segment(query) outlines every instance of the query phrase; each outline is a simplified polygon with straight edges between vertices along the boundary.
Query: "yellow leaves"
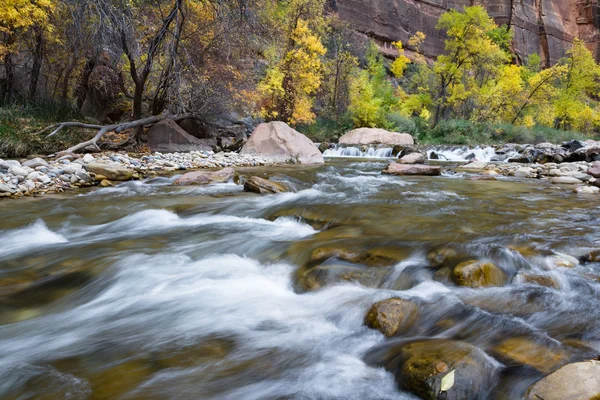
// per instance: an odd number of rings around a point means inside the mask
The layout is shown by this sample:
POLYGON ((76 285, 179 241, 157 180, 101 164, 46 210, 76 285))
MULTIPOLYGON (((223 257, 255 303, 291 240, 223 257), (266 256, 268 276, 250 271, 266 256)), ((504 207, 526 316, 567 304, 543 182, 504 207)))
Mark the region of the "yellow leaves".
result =
POLYGON ((403 76, 405 70, 410 61, 405 55, 404 49, 401 41, 391 43, 397 49, 398 53, 398 57, 395 59, 390 68, 392 72, 395 76, 399 78, 403 76))
POLYGON ((300 123, 309 123, 314 121, 315 116, 312 111, 313 97, 321 85, 323 65, 321 57, 327 52, 318 36, 314 34, 305 20, 299 19, 295 27, 291 32, 290 36, 293 46, 287 50, 282 59, 269 69, 265 77, 258 86, 258 90, 262 97, 261 115, 266 118, 283 118, 293 125, 300 123))
POLYGON ((18 30, 27 29, 35 25, 44 25, 48 23, 49 15, 55 8, 54 3, 50 0, 3 0, 0 3, 0 32, 4 33, 11 34, 18 30))

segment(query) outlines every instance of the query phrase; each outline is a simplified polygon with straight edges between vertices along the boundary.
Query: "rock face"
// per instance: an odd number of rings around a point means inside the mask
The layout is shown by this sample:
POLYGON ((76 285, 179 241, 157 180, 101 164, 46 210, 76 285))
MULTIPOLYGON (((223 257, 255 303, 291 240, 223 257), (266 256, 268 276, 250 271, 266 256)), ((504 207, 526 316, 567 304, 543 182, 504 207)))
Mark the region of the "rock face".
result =
POLYGON ((443 399, 447 400, 472 399, 489 399, 487 395, 495 384, 497 371, 493 363, 482 350, 465 342, 440 339, 419 340, 376 350, 367 356, 367 362, 382 365, 389 371, 393 372, 400 386, 424 399, 443 399), (446 382, 453 380, 452 386, 446 382), (445 378, 450 374, 453 379, 445 378))
POLYGON ((217 183, 223 183, 228 181, 233 178, 235 172, 233 168, 224 168, 217 171, 199 171, 189 172, 185 174, 175 181, 174 183, 178 185, 187 185, 217 183))
MULTIPOLYGON (((508 24, 514 32, 513 46, 519 61, 526 61, 529 54, 536 53, 541 56, 543 65, 547 66, 555 63, 562 57, 575 37, 581 38, 598 57, 598 43, 600 35, 595 17, 598 15, 598 3, 593 0, 530 0, 524 1, 502 0, 488 0, 484 2, 474 2, 483 5, 498 24, 508 24)), ((334 7, 342 19, 347 21, 355 29, 376 39, 382 51, 391 56, 396 55, 391 42, 399 40, 406 44, 411 36, 420 31, 426 34, 426 39, 421 48, 428 58, 435 58, 444 51, 444 37, 435 27, 441 14, 451 8, 460 9, 474 4, 472 0, 335 0, 334 7)))
POLYGON ((383 174, 400 175, 415 175, 436 176, 441 174, 441 167, 437 166, 418 164, 410 164, 390 163, 385 170, 382 171, 383 174))
POLYGON ((259 177, 253 176, 248 178, 244 184, 244 191, 256 193, 261 194, 269 194, 282 193, 288 191, 286 186, 280 183, 275 182, 259 177))
POLYGON ((275 162, 286 163, 317 164, 324 163, 323 156, 314 143, 304 135, 298 132, 282 122, 275 121, 258 125, 246 143, 241 150, 240 154, 254 156, 263 157, 275 162))
POLYGON ((373 329, 377 329, 387 337, 391 337, 410 328, 414 324, 419 312, 418 306, 412 302, 401 298, 392 298, 375 303, 368 312, 365 318, 365 325, 373 329))
POLYGON ((201 150, 211 150, 207 143, 197 138, 192 136, 186 132, 174 121, 170 119, 166 119, 153 125, 147 132, 148 142, 148 147, 153 151, 157 151, 166 153, 201 150))
POLYGON ((526 400, 536 400, 540 399, 549 400, 592 400, 600 398, 600 361, 593 360, 590 361, 568 364, 531 386, 525 397, 526 400))
POLYGON ((351 131, 340 137, 339 144, 358 145, 385 144, 388 145, 400 145, 405 146, 414 144, 414 140, 410 134, 403 133, 391 132, 382 129, 374 128, 360 128, 351 131))

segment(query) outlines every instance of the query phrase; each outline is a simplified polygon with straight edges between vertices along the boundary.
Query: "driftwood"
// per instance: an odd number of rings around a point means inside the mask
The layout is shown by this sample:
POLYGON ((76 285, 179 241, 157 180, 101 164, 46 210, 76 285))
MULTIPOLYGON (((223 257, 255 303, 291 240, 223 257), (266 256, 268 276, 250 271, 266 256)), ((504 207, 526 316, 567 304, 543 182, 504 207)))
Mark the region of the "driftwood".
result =
POLYGON ((83 149, 89 146, 93 146, 100 151, 97 141, 109 132, 114 132, 118 133, 128 129, 142 127, 154 124, 163 120, 170 118, 176 121, 197 117, 192 115, 172 116, 161 115, 159 116, 153 116, 136 120, 108 125, 103 125, 91 124, 80 122, 64 122, 51 125, 36 133, 39 135, 53 130, 47 137, 48 138, 58 134, 64 127, 73 127, 85 129, 94 129, 98 131, 94 137, 87 141, 82 142, 54 155, 59 156, 70 154, 83 149))

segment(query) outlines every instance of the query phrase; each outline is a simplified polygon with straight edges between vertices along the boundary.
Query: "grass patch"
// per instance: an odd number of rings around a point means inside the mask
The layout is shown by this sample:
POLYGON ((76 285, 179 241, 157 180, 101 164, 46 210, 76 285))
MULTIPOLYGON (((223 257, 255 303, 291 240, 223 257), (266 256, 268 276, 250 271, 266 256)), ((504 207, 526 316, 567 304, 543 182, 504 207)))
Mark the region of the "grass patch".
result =
POLYGON ((79 129, 64 129, 56 136, 46 139, 47 134, 37 135, 35 133, 46 127, 55 123, 67 121, 77 121, 82 119, 73 109, 52 103, 43 103, 35 105, 9 105, 0 107, 0 157, 9 158, 23 157, 32 154, 50 154, 60 151, 89 138, 93 132, 79 129))

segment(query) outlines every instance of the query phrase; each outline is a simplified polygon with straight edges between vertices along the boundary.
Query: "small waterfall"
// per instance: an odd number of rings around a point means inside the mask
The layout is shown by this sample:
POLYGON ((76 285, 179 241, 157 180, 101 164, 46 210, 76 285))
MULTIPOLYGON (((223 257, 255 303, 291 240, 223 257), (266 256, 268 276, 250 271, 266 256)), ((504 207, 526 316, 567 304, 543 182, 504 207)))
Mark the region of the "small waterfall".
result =
POLYGON ((326 150, 323 154, 324 157, 347 157, 370 158, 388 158, 392 157, 393 147, 379 147, 371 145, 358 147, 356 146, 341 146, 337 144, 331 148, 326 150))
POLYGON ((481 161, 485 162, 496 161, 503 162, 517 155, 517 152, 506 153, 497 153, 495 149, 489 146, 483 147, 478 146, 473 148, 465 146, 459 147, 434 147, 427 150, 427 157, 429 160, 452 161, 481 161))

